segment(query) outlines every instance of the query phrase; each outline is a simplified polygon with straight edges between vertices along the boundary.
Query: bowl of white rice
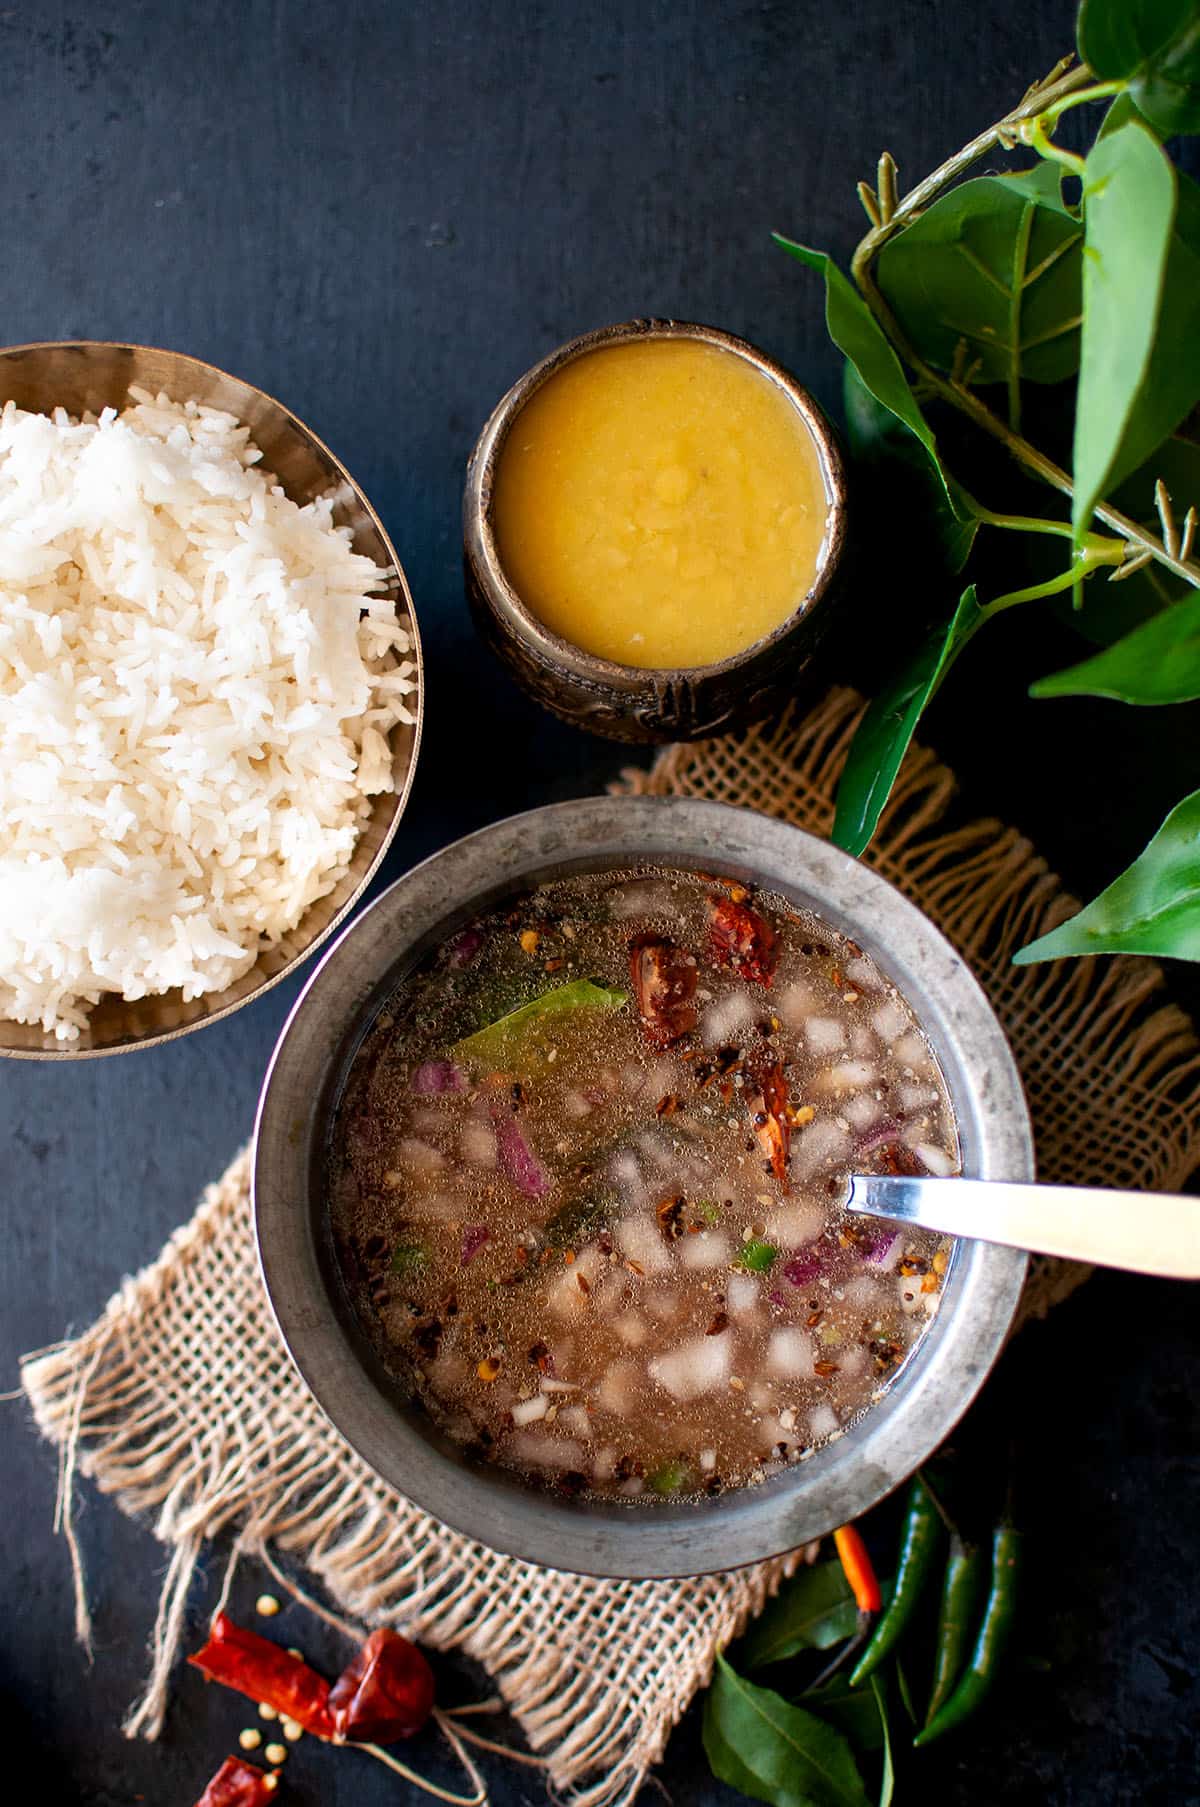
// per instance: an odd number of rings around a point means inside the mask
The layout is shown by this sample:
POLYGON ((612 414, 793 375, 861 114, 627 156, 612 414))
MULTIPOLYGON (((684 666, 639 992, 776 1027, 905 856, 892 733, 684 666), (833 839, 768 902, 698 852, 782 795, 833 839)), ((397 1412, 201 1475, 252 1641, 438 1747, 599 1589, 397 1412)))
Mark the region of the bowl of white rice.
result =
POLYGON ((94 341, 0 348, 0 1054, 23 1058, 93 1058, 171 1039, 225 1016, 282 979, 319 946, 353 909, 384 857, 408 798, 418 750, 424 687, 413 602, 395 550, 369 502, 336 457, 299 419, 262 391, 203 362, 170 351, 94 341))

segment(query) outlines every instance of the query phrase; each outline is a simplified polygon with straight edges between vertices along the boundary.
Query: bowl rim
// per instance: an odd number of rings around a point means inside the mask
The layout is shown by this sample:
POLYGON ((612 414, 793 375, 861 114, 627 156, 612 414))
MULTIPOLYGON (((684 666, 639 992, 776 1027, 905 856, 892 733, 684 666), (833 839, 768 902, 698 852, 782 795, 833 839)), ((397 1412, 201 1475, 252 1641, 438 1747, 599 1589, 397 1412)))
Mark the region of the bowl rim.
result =
POLYGON ((279 413, 298 434, 312 444, 354 494, 357 502, 377 533, 391 561, 391 569, 406 607, 416 681, 413 739, 402 788, 391 793, 396 802, 389 825, 369 866, 329 923, 276 971, 242 995, 187 1024, 99 1047, 14 1048, 0 1044, 0 1058, 30 1061, 88 1060, 114 1057, 173 1042, 231 1016, 293 975, 298 968, 340 931, 377 875, 397 833, 412 790, 422 739, 426 683, 420 632, 412 590, 394 544, 372 502, 343 462, 316 431, 272 394, 247 379, 192 354, 130 340, 72 339, 0 345, 0 390, 4 363, 26 353, 79 350, 122 351, 172 359, 254 393, 279 413))
POLYGON ((785 367, 745 339, 709 324, 672 318, 640 317, 586 331, 553 349, 519 377, 502 396, 485 423, 469 459, 463 497, 463 538, 468 561, 492 607, 501 609, 527 645, 548 667, 623 689, 639 689, 676 680, 696 684, 727 677, 769 655, 815 612, 834 580, 845 551, 847 523, 847 483, 845 466, 833 427, 814 397, 785 367), (642 342, 655 338, 692 340, 738 356, 783 392, 806 424, 816 448, 827 500, 826 528, 812 584, 781 623, 746 647, 721 660, 703 664, 672 667, 628 665, 588 651, 540 622, 509 580, 496 543, 492 514, 495 475, 503 446, 523 407, 538 388, 569 361, 626 342, 642 342))
POLYGON ((595 798, 549 805, 492 824, 434 854, 383 892, 324 954, 288 1017, 267 1069, 257 1111, 252 1167, 253 1210, 261 1273, 275 1323, 301 1379, 336 1431, 387 1484, 456 1531, 522 1560, 599 1577, 641 1579, 710 1573, 782 1554, 861 1514, 905 1479, 947 1435, 981 1387, 1010 1329, 1028 1264, 1025 1253, 982 1242, 958 1243, 947 1272, 940 1309, 895 1381, 847 1435, 759 1486, 739 1488, 700 1504, 642 1509, 565 1500, 526 1486, 498 1468, 470 1467, 399 1410, 349 1332, 321 1254, 323 1139, 330 1105, 363 1029, 413 954, 498 898, 550 871, 659 863, 743 877, 783 891, 854 934, 909 997, 940 1058, 958 1117, 966 1170, 984 1177, 1033 1178, 1031 1125, 1015 1060, 983 990, 940 930, 880 874, 804 830, 745 809, 699 799, 595 798))

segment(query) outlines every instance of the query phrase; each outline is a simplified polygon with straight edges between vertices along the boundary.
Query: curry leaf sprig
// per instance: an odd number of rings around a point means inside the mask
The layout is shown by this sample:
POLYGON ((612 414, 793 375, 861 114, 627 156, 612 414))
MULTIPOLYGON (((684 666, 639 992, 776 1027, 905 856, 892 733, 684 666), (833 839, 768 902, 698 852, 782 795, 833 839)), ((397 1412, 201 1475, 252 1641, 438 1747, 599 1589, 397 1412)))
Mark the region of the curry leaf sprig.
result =
MULTIPOLYGON (((826 327, 845 359, 847 430, 855 452, 900 459, 920 474, 936 546, 950 572, 962 572, 984 531, 1047 536, 1062 547, 1062 569, 1040 582, 990 598, 968 584, 949 620, 929 635, 868 706, 850 751, 838 794, 834 840, 856 854, 869 844, 918 721, 967 645, 996 615, 1070 590, 1086 628, 1115 612, 1125 623, 1103 651, 1032 685, 1034 696, 1095 695, 1146 706, 1200 698, 1200 565, 1192 558, 1200 512, 1200 450, 1189 419, 1200 404, 1200 188, 1167 156, 1163 138, 1200 131, 1200 19, 1193 0, 1083 0, 1077 24, 1078 66, 1067 57, 1014 108, 902 197, 892 156, 880 157, 876 187, 858 185, 871 226, 855 252, 849 281, 828 256, 776 235, 782 248, 824 276, 826 327), (954 409, 1070 504, 1069 517, 1016 515, 987 507, 946 464, 927 411, 931 403, 954 409), (1067 470, 1025 432, 1030 389, 1051 387, 1073 419, 1072 467, 1067 470), (1095 102, 1106 108, 1086 156, 1063 147, 1055 135, 1065 115, 1095 102), (1009 174, 968 175, 983 157, 1025 150, 1038 160, 1009 174), (1110 611, 1092 579, 1124 583, 1127 608, 1110 611)), ((1200 959, 1200 791, 1183 800, 1129 871, 1072 920, 1022 951, 1021 960, 1121 950, 1200 959)))

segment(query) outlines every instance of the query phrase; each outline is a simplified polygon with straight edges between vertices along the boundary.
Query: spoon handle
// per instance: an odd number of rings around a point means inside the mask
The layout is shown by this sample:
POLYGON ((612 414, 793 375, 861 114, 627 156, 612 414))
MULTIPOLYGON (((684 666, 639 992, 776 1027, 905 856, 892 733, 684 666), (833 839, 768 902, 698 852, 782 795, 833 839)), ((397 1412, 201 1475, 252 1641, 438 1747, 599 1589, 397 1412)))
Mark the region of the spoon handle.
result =
POLYGON ((867 1215, 914 1224, 951 1235, 999 1243, 1045 1254, 1149 1274, 1188 1279, 1200 1279, 1200 1198, 1184 1195, 974 1179, 877 1175, 854 1175, 847 1208, 867 1215))

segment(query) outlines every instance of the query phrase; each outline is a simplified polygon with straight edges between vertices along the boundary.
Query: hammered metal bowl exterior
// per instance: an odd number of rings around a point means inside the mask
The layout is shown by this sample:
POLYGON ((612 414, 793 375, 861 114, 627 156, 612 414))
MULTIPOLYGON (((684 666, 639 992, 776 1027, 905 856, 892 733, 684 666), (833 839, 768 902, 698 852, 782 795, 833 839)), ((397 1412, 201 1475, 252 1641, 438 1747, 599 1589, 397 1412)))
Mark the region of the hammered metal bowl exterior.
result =
POLYGON ((327 1137, 344 1076, 367 1026, 416 959, 479 912, 552 876, 649 862, 727 876, 780 891, 854 938, 908 997, 942 1065, 959 1129, 964 1171, 983 1178, 1029 1180, 1034 1171, 1030 1122, 1014 1060, 986 997, 954 948, 914 905, 871 869, 807 832, 749 810, 693 799, 599 798, 546 806, 469 835, 411 870, 364 911, 318 963, 277 1044, 258 1109, 253 1178, 256 1233, 268 1298, 297 1369, 336 1430, 389 1484, 437 1518, 487 1545, 531 1562, 601 1576, 634 1578, 705 1573, 737 1566, 797 1547, 862 1514, 910 1474, 944 1440, 981 1386, 1009 1331, 1027 1268, 1023 1252, 981 1242, 958 1242, 947 1269, 940 1305, 924 1337, 879 1401, 838 1439, 759 1486, 736 1489, 706 1501, 639 1509, 623 1502, 575 1500, 531 1488, 503 1469, 474 1463, 409 1407, 353 1319, 332 1254, 325 1191, 327 1137))
POLYGON ((833 430, 812 397, 783 368, 741 339, 706 325, 666 320, 636 320, 594 331, 566 343, 525 374, 503 397, 485 425, 468 462, 463 508, 465 588, 475 625, 488 646, 529 694, 560 719, 599 735, 626 742, 653 743, 697 739, 759 719, 802 687, 813 653, 828 622, 843 572, 846 537, 846 479, 833 430), (783 391, 807 424, 818 449, 829 508, 826 536, 813 584, 790 616, 770 634, 731 658, 707 666, 654 670, 622 665, 586 652, 544 627, 511 587, 499 559, 491 517, 495 473, 508 431, 533 391, 571 359, 619 342, 655 337, 696 339, 743 358, 783 391))
POLYGON ((186 1002, 178 990, 132 1002, 109 995, 91 1012, 88 1028, 75 1043, 61 1043, 35 1027, 0 1020, 0 1056, 31 1059, 78 1059, 114 1054, 171 1040, 226 1016, 285 978, 340 926, 370 883, 397 829, 411 786, 419 744, 425 695, 420 644, 411 594, 396 552, 372 506, 339 460, 310 428, 265 392, 200 360, 169 350, 115 343, 78 340, 0 348, 0 406, 11 399, 24 409, 46 412, 61 406, 73 415, 125 406, 131 385, 166 394, 174 401, 196 400, 236 415, 263 453, 262 468, 274 472, 287 495, 302 505, 332 489, 338 492, 334 521, 351 528, 355 550, 372 558, 386 572, 399 619, 411 636, 417 684, 412 698, 415 726, 398 725, 392 736, 395 791, 374 798, 347 873, 332 893, 314 903, 291 934, 262 954, 256 964, 227 989, 186 1002))

